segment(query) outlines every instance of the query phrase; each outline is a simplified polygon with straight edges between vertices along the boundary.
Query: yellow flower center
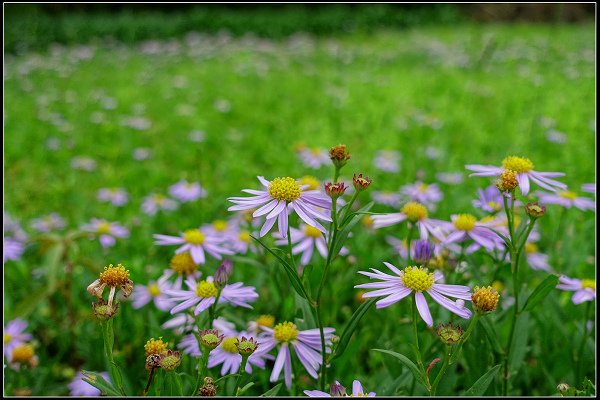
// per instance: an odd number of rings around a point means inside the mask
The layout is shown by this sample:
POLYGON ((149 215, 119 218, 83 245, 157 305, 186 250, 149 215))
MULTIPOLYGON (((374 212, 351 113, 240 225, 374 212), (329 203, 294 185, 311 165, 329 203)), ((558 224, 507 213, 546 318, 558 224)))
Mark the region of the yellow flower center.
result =
POLYGON ((320 185, 320 181, 316 178, 312 176, 303 176, 299 181, 300 185, 309 185, 308 190, 314 190, 318 189, 320 185))
POLYGON ((312 147, 311 152, 313 155, 317 155, 320 154, 321 150, 318 148, 313 148, 312 147))
POLYGON ((268 191, 271 196, 276 199, 281 200, 288 202, 294 201, 299 198, 301 193, 300 186, 297 181, 290 177, 285 177, 281 178, 276 178, 270 183, 268 191))
POLYGON ((401 278, 405 286, 415 291, 421 292, 430 289, 434 282, 434 278, 433 273, 428 272, 428 268, 418 267, 409 267, 405 268, 401 276, 401 278))
POLYGON ((577 199, 578 195, 574 192, 568 191, 561 191, 558 193, 560 197, 562 197, 566 199, 573 200, 577 199))
POLYGON ((495 220, 496 218, 495 216, 491 215, 492 216, 488 216, 481 218, 480 222, 485 223, 491 222, 495 220))
POLYGON ((457 230, 466 231, 471 231, 475 226, 476 221, 477 221, 476 217, 470 214, 459 214, 453 222, 453 223, 457 230))
POLYGON ((582 288, 589 288, 595 290, 595 286, 596 286, 595 280, 585 279, 583 279, 582 282, 582 288))
POLYGON ((264 326, 269 328, 273 328, 275 320, 274 316, 268 315, 261 315, 256 321, 258 325, 264 326))
POLYGON ((107 222, 100 222, 97 227, 96 230, 98 234, 104 234, 102 235, 110 234, 111 230, 111 224, 107 222))
POLYGON ((162 206, 166 202, 166 198, 164 195, 160 194, 155 194, 153 197, 155 203, 162 206))
POLYGON ((9 343, 12 338, 12 336, 10 334, 6 333, 4 333, 4 344, 9 343))
POLYGON ((533 243, 529 243, 529 242, 525 244, 525 251, 527 254, 536 253, 540 250, 539 249, 537 245, 533 243))
POLYGON ((176 273, 188 275, 191 274, 197 270, 197 266, 194 262, 189 252, 183 252, 176 255, 171 259, 170 266, 176 273))
POLYGON ((502 161, 502 165, 504 169, 514 171, 518 173, 525 173, 531 171, 533 168, 533 164, 530 159, 516 156, 508 156, 502 161))
POLYGON ((503 206, 496 202, 492 201, 491 201, 487 203, 487 206, 494 211, 499 211, 503 206))
POLYGON ((417 188, 420 193, 423 193, 427 191, 428 187, 428 185, 423 183, 420 183, 417 188))
POLYGON ((100 274, 99 280, 101 284, 105 284, 112 287, 116 287, 126 285, 130 280, 129 275, 129 271, 124 268, 120 263, 115 267, 111 264, 103 269, 105 270, 100 274))
POLYGON ((12 362, 17 363, 25 363, 29 362, 34 355, 34 350, 32 346, 28 344, 24 344, 18 346, 13 349, 12 356, 12 362))
POLYGON ((373 226, 373 220, 370 215, 365 215, 362 219, 362 223, 364 226, 369 228, 373 226))
POLYGON ((203 280, 198 283, 196 287, 196 293, 198 297, 204 298, 215 297, 218 291, 215 285, 211 282, 210 282, 203 280))
POLYGON ((485 312, 489 312, 495 310, 499 300, 499 294, 493 287, 489 286, 480 288, 475 286, 472 296, 472 301, 475 308, 480 311, 485 312))
POLYGON ((309 237, 316 238, 322 237, 322 234, 317 228, 307 225, 304 230, 305 235, 309 237))
POLYGON ((239 240, 244 241, 242 242, 250 243, 251 241, 251 236, 249 232, 247 231, 243 231, 239 233, 239 240))
POLYGON ((274 338, 280 342, 289 342, 296 339, 298 335, 299 331, 296 327, 296 325, 291 322, 284 322, 280 323, 274 327, 274 338))
POLYGON ((419 221, 427 218, 428 214, 427 208, 423 204, 416 202, 408 202, 402 207, 401 213, 405 214, 411 222, 419 221))
POLYGON ((226 230, 228 226, 227 221, 221 220, 217 220, 215 221, 214 221, 212 225, 213 225, 214 229, 220 232, 226 231, 226 230))
POLYGON ((148 285, 148 291, 152 297, 160 296, 161 292, 157 284, 155 283, 148 285))
POLYGON ((183 235, 184 240, 188 243, 195 245, 200 245, 204 243, 205 239, 205 235, 198 229, 189 229, 191 230, 186 230, 183 235))
POLYGON ((237 354, 238 350, 236 346, 236 343, 238 343, 238 339, 236 337, 232 337, 224 340, 221 344, 222 348, 226 351, 230 353, 237 354))
POLYGON ((162 341, 162 337, 159 337, 159 339, 150 338, 144 346, 144 348, 146 352, 146 356, 148 356, 154 354, 165 354, 167 351, 167 345, 162 341))

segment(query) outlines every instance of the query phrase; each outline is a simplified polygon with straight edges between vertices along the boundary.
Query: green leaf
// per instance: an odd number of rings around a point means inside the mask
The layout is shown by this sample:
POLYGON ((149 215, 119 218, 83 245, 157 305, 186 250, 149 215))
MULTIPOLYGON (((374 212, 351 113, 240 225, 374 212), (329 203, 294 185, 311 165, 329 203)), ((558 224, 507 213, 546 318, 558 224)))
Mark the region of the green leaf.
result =
POLYGON ((352 315, 343 332, 338 343, 334 357, 330 360, 334 360, 343 354, 350 340, 360 321, 364 315, 368 310, 373 303, 378 299, 376 298, 372 298, 367 301, 361 304, 352 315))
POLYGON ((489 319, 485 317, 479 319, 479 322, 483 329, 491 345, 493 350, 500 355, 504 354, 504 351, 502 347, 496 334, 496 332, 489 319))
POLYGON ((517 374, 525 357, 527 350, 527 343, 529 331, 529 313, 522 313, 517 318, 515 329, 515 333, 512 344, 508 362, 511 375, 517 374))
POLYGON ((108 382, 100 375, 94 372, 86 371, 82 371, 84 376, 83 380, 101 391, 103 395, 110 396, 114 396, 121 397, 122 395, 112 384, 108 382))
POLYGON ((284 383, 280 383, 278 384, 261 395, 259 396, 262 397, 273 397, 277 395, 283 384, 284 383))
POLYGON ((293 287, 300 296, 308 300, 310 298, 303 285, 296 271, 288 262, 278 255, 271 249, 267 246, 259 239, 253 236, 250 236, 255 240, 264 248, 270 253, 278 259, 283 266, 285 271, 287 274, 293 287))
POLYGON ((49 248, 46 253, 44 263, 46 267, 47 271, 47 285, 49 289, 50 294, 56 290, 60 276, 60 275, 64 270, 63 263, 61 262, 65 247, 62 242, 58 242, 49 248))
POLYGON ((39 304, 44 300, 51 294, 49 288, 46 287, 29 295, 20 303, 14 308, 10 314, 14 317, 20 317, 26 319, 33 310, 37 309, 39 304))
POLYGON ((236 395, 238 396, 242 394, 247 390, 254 385, 254 382, 249 382, 251 383, 246 384, 243 388, 239 389, 237 394, 236 395))
POLYGON ((308 301, 297 294, 295 295, 296 310, 300 309, 302 312, 303 320, 306 325, 306 329, 312 328, 318 325, 315 319, 314 310, 310 305, 308 301))
POLYGON ((533 292, 526 301, 523 307, 523 311, 530 311, 546 297, 556 286, 559 282, 559 277, 556 275, 549 275, 537 286, 533 292))
POLYGON ((371 349, 374 351, 385 353, 393 356, 397 358, 403 364, 409 368, 416 380, 424 386, 429 391, 430 385, 426 377, 425 376, 412 361, 405 356, 401 354, 392 351, 381 349, 371 349))
POLYGON ((369 203, 356 212, 350 221, 345 225, 341 231, 337 233, 335 242, 333 245, 333 250, 332 254, 335 255, 339 254, 340 251, 348 237, 352 228, 363 218, 362 213, 366 212, 373 206, 374 202, 369 202, 369 203))
POLYGON ((472 387, 468 389, 465 393, 465 395, 470 396, 481 396, 485 393, 489 386, 500 370, 502 365, 498 364, 488 371, 475 382, 472 387))

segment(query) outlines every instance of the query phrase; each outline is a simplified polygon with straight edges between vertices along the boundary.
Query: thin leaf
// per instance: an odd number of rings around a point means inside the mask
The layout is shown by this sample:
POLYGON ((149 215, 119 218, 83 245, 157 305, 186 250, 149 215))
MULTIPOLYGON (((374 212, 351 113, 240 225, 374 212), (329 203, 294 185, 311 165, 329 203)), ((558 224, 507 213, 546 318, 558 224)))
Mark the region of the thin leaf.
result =
POLYGON ((277 395, 283 384, 284 383, 280 383, 278 384, 261 395, 259 396, 262 397, 273 397, 277 395))
POLYGON ((270 253, 278 259, 283 266, 293 287, 300 296, 308 300, 310 298, 303 285, 296 271, 288 262, 278 255, 271 249, 267 246, 259 239, 253 236, 250 236, 257 242, 270 253))
POLYGON ((35 291, 31 294, 27 296, 24 300, 15 307, 11 313, 15 317, 20 317, 26 319, 33 310, 37 309, 40 303, 44 300, 51 294, 49 288, 42 288, 41 290, 35 291))
POLYGON ((358 324, 364 315, 375 301, 378 299, 372 298, 367 301, 361 304, 352 315, 343 332, 337 345, 335 354, 332 360, 334 360, 343 354, 354 332, 358 326, 358 324))
POLYGON ((114 396, 121 397, 122 395, 111 383, 107 381, 100 375, 94 372, 86 371, 82 371, 84 376, 83 380, 93 386, 100 390, 103 395, 110 396, 114 396))
POLYGON ((527 351, 527 343, 529 331, 528 325, 529 325, 529 313, 522 313, 517 318, 515 329, 516 334, 514 335, 508 362, 511 375, 516 375, 522 364, 527 351))
POLYGON ((465 393, 465 395, 470 396, 481 396, 485 393, 489 386, 500 370, 502 365, 498 364, 488 371, 475 382, 472 387, 468 389, 465 393))
POLYGON ((479 319, 479 322, 483 329, 491 345, 493 350, 500 355, 504 354, 504 351, 502 347, 496 334, 496 332, 489 319, 485 317, 479 319))
POLYGON ((428 391, 430 387, 427 379, 424 375, 419 369, 412 361, 402 354, 387 350, 381 349, 371 349, 374 351, 385 353, 393 356, 399 360, 403 364, 409 368, 416 380, 424 386, 428 391))
POLYGON ((242 394, 256 383, 252 382, 249 382, 251 383, 246 384, 243 388, 239 389, 237 395, 238 396, 242 394))
POLYGON ((526 301, 523 307, 523 311, 530 311, 546 297, 556 286, 559 282, 559 277, 556 275, 550 275, 544 279, 536 288, 526 301))

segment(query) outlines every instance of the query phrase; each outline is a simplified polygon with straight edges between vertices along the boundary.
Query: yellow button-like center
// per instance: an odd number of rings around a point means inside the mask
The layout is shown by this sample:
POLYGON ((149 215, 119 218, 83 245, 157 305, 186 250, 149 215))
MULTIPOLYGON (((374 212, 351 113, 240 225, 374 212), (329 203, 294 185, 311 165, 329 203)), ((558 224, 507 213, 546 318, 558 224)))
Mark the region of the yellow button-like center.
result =
POLYGON ((222 348, 226 351, 230 353, 237 354, 238 350, 236 346, 236 343, 238 343, 238 339, 236 337, 232 337, 224 340, 221 344, 222 348))
POLYGON ((12 362, 17 363, 25 363, 29 362, 34 355, 34 350, 32 346, 27 344, 23 344, 18 346, 13 349, 12 354, 12 362))
POLYGON ((124 268, 120 263, 115 267, 111 264, 105 268, 101 274, 99 280, 101 284, 105 284, 112 287, 116 287, 120 286, 125 285, 129 282, 129 271, 124 268))
POLYGON ((538 246, 536 244, 527 242, 525 246, 525 252, 529 254, 533 253, 537 253, 539 250, 538 246))
POLYGON ((167 345, 162 341, 162 337, 158 339, 151 338, 150 340, 146 341, 148 342, 144 345, 144 348, 146 352, 146 356, 148 356, 152 354, 163 354, 167 352, 167 345))
POLYGON ((196 287, 196 293, 198 297, 204 298, 215 297, 218 291, 215 285, 211 282, 210 282, 203 280, 198 283, 196 287))
POLYGON ((290 177, 285 177, 281 178, 276 178, 270 183, 268 191, 271 196, 276 199, 281 200, 288 202, 294 201, 299 198, 301 193, 300 186, 296 180, 290 177))
POLYGON ((171 260, 170 266, 176 273, 188 275, 191 274, 197 270, 197 266, 189 252, 184 252, 175 255, 171 260))
POLYGON ((239 240, 244 241, 242 242, 250 243, 251 241, 251 237, 250 233, 246 231, 243 231, 239 233, 239 240))
POLYGON ((401 213, 405 214, 410 221, 414 222, 422 220, 427 218, 428 214, 427 208, 422 204, 418 202, 408 202, 402 207, 401 213))
POLYGON ((204 243, 205 239, 205 235, 198 229, 189 229, 191 230, 186 230, 183 235, 186 242, 195 245, 200 245, 204 243))
POLYGON ((274 328, 274 338, 280 342, 289 342, 295 340, 297 337, 299 332, 295 325, 291 322, 285 322, 277 324, 274 328))
POLYGON ((272 328, 274 325, 275 320, 274 316, 270 315, 261 315, 256 321, 257 324, 263 326, 270 328, 272 328))
POLYGON ((222 232, 226 230, 228 226, 227 221, 221 220, 217 220, 215 221, 214 221, 212 225, 213 225, 214 229, 220 232, 222 232))
POLYGON ((155 297, 160 295, 161 293, 161 292, 158 285, 155 283, 148 285, 148 292, 149 292, 151 296, 155 297))
POLYGON ((402 281, 406 287, 411 289, 415 291, 421 292, 430 289, 434 282, 434 278, 433 273, 428 272, 428 268, 418 267, 406 267, 401 276, 402 281))
POLYGON ((596 283, 595 280, 585 279, 583 279, 582 282, 582 288, 589 288, 595 290, 596 283))
POLYGON ((417 188, 420 193, 422 193, 426 192, 429 186, 427 184, 421 183, 419 183, 417 188))
POLYGON ((317 228, 307 225, 304 230, 305 235, 309 237, 316 238, 322 237, 322 233, 317 228))
POLYGON ((531 171, 533 168, 533 164, 530 159, 516 156, 508 156, 502 161, 502 165, 504 169, 514 171, 518 173, 525 173, 531 171))
POLYGON ((476 217, 470 214, 459 214, 453 222, 453 223, 457 230, 464 231, 469 231, 473 229, 477 220, 476 217))
POLYGON ((560 197, 562 197, 566 199, 573 200, 577 199, 577 193, 569 191, 561 191, 558 193, 560 197))
POLYGON ((487 203, 487 206, 494 211, 500 211, 503 206, 497 202, 491 201, 487 203))
POLYGON ((320 181, 316 178, 312 176, 303 176, 299 181, 300 185, 309 185, 308 190, 314 190, 318 189, 320 185, 320 181))
POLYGON ((12 336, 10 334, 6 333, 4 333, 4 344, 9 343, 12 338, 12 336))
POLYGON ((156 204, 161 205, 161 206, 164 205, 167 199, 164 195, 160 194, 155 194, 153 197, 154 200, 156 204))
POLYGON ((107 235, 105 234, 110 234, 111 230, 111 224, 107 222, 100 222, 97 226, 96 231, 98 234, 102 234, 107 235))

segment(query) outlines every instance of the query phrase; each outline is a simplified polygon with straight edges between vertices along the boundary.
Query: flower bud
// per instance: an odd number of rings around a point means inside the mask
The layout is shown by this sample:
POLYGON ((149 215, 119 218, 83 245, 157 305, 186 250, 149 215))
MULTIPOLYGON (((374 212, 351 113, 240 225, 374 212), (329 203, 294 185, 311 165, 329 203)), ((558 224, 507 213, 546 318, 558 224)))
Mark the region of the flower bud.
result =
POLYGON ((462 338, 464 331, 458 325, 454 326, 450 323, 438 326, 437 330, 437 334, 442 342, 447 345, 453 345, 459 342, 462 338))
POLYGON ((248 357, 255 352, 259 345, 259 343, 255 341, 252 337, 248 339, 246 337, 242 337, 243 338, 239 341, 234 344, 238 350, 239 354, 244 358, 244 357, 248 357))
POLYGON ((104 299, 100 298, 97 302, 93 302, 92 305, 94 314, 99 320, 104 321, 109 319, 115 316, 118 310, 119 303, 117 303, 110 305, 104 299))
POLYGON ((562 382, 557 385, 557 391, 561 394, 565 394, 569 391, 570 387, 567 383, 562 382))
POLYGON ((168 349, 166 354, 160 354, 159 364, 160 368, 166 371, 172 371, 180 365, 182 357, 178 351, 174 352, 168 349))
POLYGON ((429 261, 432 257, 434 252, 434 247, 429 241, 425 240, 418 240, 414 242, 413 258, 416 263, 420 265, 427 265, 429 261))
POLYGON ((161 355, 159 354, 151 354, 146 357, 145 368, 150 371, 152 370, 160 367, 160 361, 161 355))
POLYGON ((499 178, 496 181, 496 187, 502 192, 512 192, 518 187, 517 172, 510 170, 506 170, 501 173, 499 178))
POLYGON ((366 176, 364 178, 362 173, 357 176, 355 173, 353 176, 353 185, 357 192, 365 191, 372 182, 372 180, 366 176))
POLYGON ((200 339, 201 345, 210 351, 214 349, 223 341, 224 337, 218 330, 214 329, 207 329, 197 333, 200 339))
POLYGON ((223 287, 227 284, 228 280, 232 273, 233 266, 233 262, 230 260, 224 260, 215 273, 214 278, 214 284, 219 287, 223 287))
POLYGON ((214 384, 213 380, 209 377, 205 377, 203 386, 199 389, 198 394, 199 396, 206 397, 212 397, 216 396, 217 392, 217 388, 214 384))
POLYGON ((339 197, 344 194, 345 191, 348 187, 343 182, 333 183, 330 182, 326 184, 325 183, 324 187, 326 194, 333 199, 337 199, 339 197))
POLYGON ((529 203, 525 206, 525 210, 527 214, 528 215, 532 218, 538 218, 544 215, 546 211, 546 207, 535 202, 536 203, 529 203))
POLYGON ((346 389, 345 387, 341 385, 337 380, 335 383, 331 385, 330 389, 330 393, 332 397, 345 397, 347 396, 346 389))
POLYGON ((340 339, 340 337, 336 335, 333 335, 332 333, 331 338, 331 343, 335 345, 335 344, 339 343, 340 339))
POLYGON ((472 297, 472 301, 475 309, 481 313, 487 313, 495 310, 499 300, 499 294, 493 287, 489 286, 484 288, 475 287, 472 297))
POLYGON ((337 169, 342 168, 347 162, 350 158, 350 153, 346 150, 346 146, 342 144, 335 146, 330 148, 329 153, 330 158, 337 169))

